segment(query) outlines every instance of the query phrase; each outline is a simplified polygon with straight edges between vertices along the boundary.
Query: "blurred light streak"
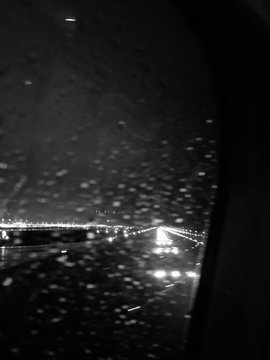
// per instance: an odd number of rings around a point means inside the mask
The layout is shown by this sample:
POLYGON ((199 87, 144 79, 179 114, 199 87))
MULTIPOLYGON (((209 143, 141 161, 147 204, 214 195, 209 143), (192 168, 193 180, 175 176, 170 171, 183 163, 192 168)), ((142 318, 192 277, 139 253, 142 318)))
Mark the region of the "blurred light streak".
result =
POLYGON ((130 312, 131 311, 137 310, 141 308, 141 306, 136 306, 136 307, 128 309, 126 310, 130 312))

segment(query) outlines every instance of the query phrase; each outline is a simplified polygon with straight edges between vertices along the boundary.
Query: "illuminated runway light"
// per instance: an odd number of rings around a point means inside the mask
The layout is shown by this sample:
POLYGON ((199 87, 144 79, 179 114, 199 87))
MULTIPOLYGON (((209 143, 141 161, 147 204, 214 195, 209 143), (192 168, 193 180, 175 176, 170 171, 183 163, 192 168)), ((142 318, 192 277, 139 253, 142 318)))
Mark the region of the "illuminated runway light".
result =
POLYGON ((176 255, 179 254, 179 249, 177 247, 173 247, 171 251, 172 253, 176 255))
POLYGON ((175 254, 175 255, 179 254, 179 249, 176 247, 158 247, 153 249, 153 253, 158 254, 164 254, 162 253, 169 254, 175 254))
POLYGON ((160 246, 169 245, 172 243, 172 242, 166 234, 164 230, 163 229, 159 227, 157 230, 157 237, 156 244, 160 246))
POLYGON ((186 271, 186 275, 189 277, 194 278, 198 276, 198 274, 197 273, 192 271, 188 271, 187 273, 186 271))
POLYGON ((160 279, 166 277, 166 271, 162 270, 158 270, 154 272, 154 275, 155 277, 160 279))
MULTIPOLYGON (((166 232, 167 231, 172 234, 176 235, 180 237, 194 242, 197 243, 197 240, 194 239, 189 237, 190 236, 182 235, 186 233, 187 232, 181 232, 181 231, 170 228, 166 228, 166 232)), ((203 244, 205 243, 201 242, 202 245, 205 245, 203 244)))
POLYGON ((157 254, 159 254, 163 253, 163 248, 159 247, 157 248, 155 248, 153 252, 157 254))
POLYGON ((181 273, 179 271, 175 270, 174 271, 170 271, 172 272, 170 273, 173 278, 177 278, 181 276, 181 273))

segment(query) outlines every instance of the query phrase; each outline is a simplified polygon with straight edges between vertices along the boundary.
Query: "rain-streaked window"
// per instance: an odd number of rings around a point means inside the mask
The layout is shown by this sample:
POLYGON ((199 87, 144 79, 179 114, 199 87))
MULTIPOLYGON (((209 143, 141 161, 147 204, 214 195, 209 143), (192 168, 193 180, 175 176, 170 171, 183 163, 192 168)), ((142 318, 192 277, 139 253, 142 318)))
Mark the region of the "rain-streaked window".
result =
POLYGON ((0 260, 0 351, 5 359, 166 359, 182 351, 199 277, 217 185, 217 112, 210 70, 202 47, 181 10, 172 3, 163 1, 122 1, 14 0, 1 2, 0 25, 0 90, 1 98, 0 121, 0 213, 1 217, 0 260))

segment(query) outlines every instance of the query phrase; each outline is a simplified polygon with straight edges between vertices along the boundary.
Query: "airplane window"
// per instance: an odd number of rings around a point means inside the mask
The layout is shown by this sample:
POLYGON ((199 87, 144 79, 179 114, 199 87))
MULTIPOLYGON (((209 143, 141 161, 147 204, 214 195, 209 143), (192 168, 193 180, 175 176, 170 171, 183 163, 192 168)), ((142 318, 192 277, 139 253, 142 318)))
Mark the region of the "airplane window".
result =
POLYGON ((0 214, 0 352, 4 359, 169 359, 183 349, 197 287, 217 185, 218 114, 211 72, 200 42, 192 30, 181 9, 172 2, 159 1, 51 0, 1 1, 0 28, 0 89, 1 99, 0 122, 0 214))

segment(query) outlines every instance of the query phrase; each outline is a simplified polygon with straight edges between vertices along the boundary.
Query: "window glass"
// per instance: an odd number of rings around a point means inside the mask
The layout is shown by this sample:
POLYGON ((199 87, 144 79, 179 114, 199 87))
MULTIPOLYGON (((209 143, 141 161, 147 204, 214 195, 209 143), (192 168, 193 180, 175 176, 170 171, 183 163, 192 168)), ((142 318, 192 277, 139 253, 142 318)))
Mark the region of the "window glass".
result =
POLYGON ((7 358, 63 359, 74 356, 80 359, 164 359, 182 349, 200 273, 200 266, 205 246, 212 207, 215 200, 217 163, 216 149, 217 137, 216 129, 217 113, 210 70, 203 50, 182 11, 171 2, 151 1, 120 1, 15 0, 1 2, 0 27, 0 92, 1 98, 0 121, 0 201, 1 223, 0 274, 1 351, 7 358))

